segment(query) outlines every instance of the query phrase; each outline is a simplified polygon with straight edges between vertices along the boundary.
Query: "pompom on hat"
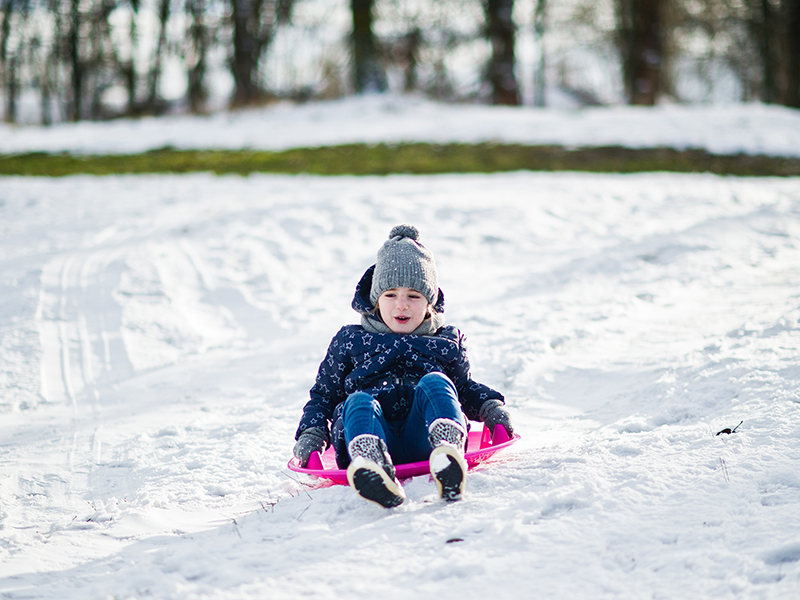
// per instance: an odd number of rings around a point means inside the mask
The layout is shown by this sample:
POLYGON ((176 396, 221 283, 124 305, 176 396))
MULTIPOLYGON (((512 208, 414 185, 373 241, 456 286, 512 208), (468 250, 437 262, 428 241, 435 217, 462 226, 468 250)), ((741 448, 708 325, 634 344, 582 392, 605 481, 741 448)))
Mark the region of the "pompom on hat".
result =
POLYGON ((433 253, 419 242, 419 232, 416 227, 404 224, 393 227, 387 240, 379 250, 373 276, 370 297, 371 303, 375 306, 381 294, 387 290, 400 287, 411 288, 423 294, 430 304, 435 304, 439 294, 438 278, 433 253))

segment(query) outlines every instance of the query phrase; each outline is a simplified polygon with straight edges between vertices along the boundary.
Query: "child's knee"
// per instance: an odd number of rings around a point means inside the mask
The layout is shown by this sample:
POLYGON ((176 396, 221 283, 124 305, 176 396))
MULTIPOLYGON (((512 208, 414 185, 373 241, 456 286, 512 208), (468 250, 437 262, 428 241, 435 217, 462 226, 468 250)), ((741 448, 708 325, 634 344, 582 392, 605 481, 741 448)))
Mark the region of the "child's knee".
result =
POLYGON ((373 396, 365 392, 355 392, 346 398, 344 403, 343 412, 347 412, 359 407, 371 407, 377 402, 373 396))
POLYGON ((453 391, 455 391, 455 387, 451 380, 443 373, 439 372, 433 372, 427 374, 421 378, 418 385, 429 388, 434 389, 450 388, 453 391))
POLYGON ((367 415, 372 418, 383 413, 379 402, 371 395, 365 392, 356 392, 347 397, 343 405, 342 413, 342 417, 345 422, 350 421, 356 414, 363 418, 367 415))

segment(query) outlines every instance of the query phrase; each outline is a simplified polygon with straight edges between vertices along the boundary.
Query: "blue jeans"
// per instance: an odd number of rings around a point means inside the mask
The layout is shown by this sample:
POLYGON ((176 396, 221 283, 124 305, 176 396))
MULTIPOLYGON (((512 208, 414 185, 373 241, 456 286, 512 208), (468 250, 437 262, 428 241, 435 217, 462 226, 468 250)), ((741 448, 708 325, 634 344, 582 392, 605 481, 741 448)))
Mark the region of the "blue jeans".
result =
POLYGON ((344 435, 347 444, 358 435, 367 434, 376 435, 385 441, 394 464, 400 464, 427 460, 432 450, 428 438, 428 428, 438 418, 450 419, 458 422, 466 429, 466 419, 462 412, 455 387, 449 378, 441 373, 429 373, 420 380, 415 389, 413 403, 409 416, 404 421, 386 421, 380 403, 372 396, 365 392, 354 392, 345 401, 342 416, 344 435))

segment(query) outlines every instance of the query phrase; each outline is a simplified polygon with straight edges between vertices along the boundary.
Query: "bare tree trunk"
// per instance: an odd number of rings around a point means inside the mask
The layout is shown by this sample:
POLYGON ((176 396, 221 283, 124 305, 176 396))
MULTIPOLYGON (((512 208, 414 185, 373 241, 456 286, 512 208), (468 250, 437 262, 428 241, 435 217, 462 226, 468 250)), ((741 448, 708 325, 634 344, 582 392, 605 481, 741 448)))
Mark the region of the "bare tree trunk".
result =
POLYGON ((159 105, 160 101, 159 92, 159 88, 166 45, 167 26, 170 14, 170 0, 160 0, 159 9, 159 34, 148 76, 147 93, 145 103, 145 111, 153 113, 157 113, 160 109, 159 105))
POLYGON ((515 75, 515 28, 513 20, 513 8, 514 0, 487 0, 485 7, 487 22, 487 34, 491 45, 492 55, 488 68, 488 78, 492 88, 492 103, 506 105, 520 105, 519 89, 515 75))
POLYGON ((41 108, 42 124, 48 126, 52 124, 51 109, 52 95, 51 93, 53 77, 53 71, 55 67, 46 57, 42 66, 40 92, 41 90, 40 104, 41 108))
POLYGON ((655 105, 663 86, 661 68, 664 61, 664 49, 662 25, 662 0, 617 0, 617 10, 619 41, 622 57, 624 83, 629 103, 636 105, 655 105))
POLYGON ((4 120, 8 122, 15 122, 15 99, 13 91, 13 86, 9 85, 9 74, 13 73, 14 69, 9 60, 8 46, 10 37, 11 25, 11 21, 13 13, 13 4, 14 0, 3 0, 0 25, 0 82, 6 94, 4 116, 4 120))
POLYGON ((415 26, 403 37, 402 58, 404 65, 404 92, 412 92, 418 88, 418 76, 417 69, 419 61, 419 57, 420 47, 422 43, 422 32, 419 27, 415 26))
POLYGON ((234 26, 233 37, 233 54, 232 67, 235 85, 233 106, 245 106, 258 100, 261 94, 256 79, 256 71, 263 44, 259 35, 260 11, 261 13, 262 0, 232 0, 232 13, 234 26))
POLYGON ((71 101, 68 113, 70 121, 79 121, 82 117, 83 112, 82 108, 84 73, 80 50, 80 32, 82 21, 80 10, 80 0, 71 0, 70 21, 70 27, 68 35, 68 58, 71 69, 70 73, 71 89, 71 101))
POLYGON ((233 52, 230 62, 235 84, 234 96, 231 102, 233 106, 245 106, 259 101, 265 93, 258 79, 258 68, 262 57, 273 40, 277 27, 290 19, 295 0, 231 0, 233 25, 233 52))
POLYGON ((5 83, 7 91, 7 99, 5 112, 6 114, 6 121, 10 123, 16 123, 17 119, 17 104, 19 91, 18 80, 18 68, 19 58, 13 55, 7 62, 7 67, 5 83))
POLYGON ((785 20, 785 32, 784 36, 785 42, 784 52, 785 60, 786 86, 784 102, 787 106, 800 108, 800 0, 784 0, 785 20))
POLYGON ((202 112, 208 96, 205 81, 208 48, 209 42, 207 29, 204 20, 204 13, 206 8, 205 0, 187 0, 186 8, 191 20, 191 24, 189 28, 187 44, 188 48, 186 62, 188 83, 187 95, 190 111, 194 113, 202 112))
POLYGON ((61 87, 59 78, 64 60, 65 39, 64 32, 64 15, 61 9, 62 0, 48 0, 46 5, 52 17, 52 41, 48 50, 43 68, 42 107, 42 117, 44 125, 49 125, 53 120, 52 116, 55 109, 56 120, 62 120, 67 113, 66 93, 61 87))
POLYGON ((759 51, 761 78, 761 100, 768 103, 776 102, 778 95, 777 73, 778 59, 778 38, 776 28, 776 16, 769 0, 751 0, 749 3, 752 16, 750 24, 759 51))
POLYGON ((381 92, 386 91, 388 86, 385 73, 379 61, 372 26, 373 17, 372 13, 374 0, 351 0, 351 5, 353 21, 353 30, 352 34, 354 69, 354 85, 357 93, 381 92))
POLYGON ((119 67, 124 80, 128 98, 127 101, 127 110, 128 114, 135 114, 139 112, 139 108, 137 98, 137 91, 138 79, 136 69, 136 49, 138 42, 138 37, 137 22, 139 11, 139 0, 130 0, 131 12, 131 17, 129 33, 130 55, 128 60, 119 60, 119 67))
POLYGON ((91 9, 90 31, 88 39, 87 56, 87 81, 90 92, 89 114, 89 118, 95 120, 102 118, 104 109, 102 99, 102 94, 108 84, 109 76, 107 69, 109 56, 106 50, 106 41, 108 37, 108 16, 111 11, 111 4, 105 0, 101 0, 91 9))
POLYGON ((121 78, 127 97, 124 111, 125 115, 136 115, 142 112, 142 104, 137 100, 138 83, 139 79, 136 68, 136 50, 138 42, 137 22, 139 11, 139 0, 100 0, 103 2, 99 20, 99 33, 103 41, 102 58, 105 66, 111 66, 113 70, 110 77, 115 81, 121 78), (115 9, 119 9, 124 4, 128 4, 130 8, 130 21, 126 40, 121 40, 111 35, 112 29, 108 19, 110 15, 115 9))
POLYGON ((534 18, 534 31, 535 41, 538 51, 538 63, 536 67, 534 78, 534 105, 538 107, 545 107, 545 52, 544 41, 546 10, 547 0, 537 0, 534 18))

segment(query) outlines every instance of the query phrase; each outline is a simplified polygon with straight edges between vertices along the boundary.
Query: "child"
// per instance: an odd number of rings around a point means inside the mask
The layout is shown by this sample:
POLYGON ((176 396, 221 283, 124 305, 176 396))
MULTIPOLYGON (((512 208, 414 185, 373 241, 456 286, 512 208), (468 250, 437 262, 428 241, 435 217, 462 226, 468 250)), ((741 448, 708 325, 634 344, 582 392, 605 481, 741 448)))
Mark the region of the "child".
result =
POLYGON ((440 496, 448 502, 461 499, 467 468, 464 456, 468 419, 483 421, 492 432, 496 424, 502 424, 511 436, 513 429, 501 394, 471 379, 463 335, 453 326, 444 326, 444 296, 439 288, 433 253, 418 241, 419 231, 411 225, 395 226, 377 256, 377 263, 368 269, 357 286, 352 306, 361 316, 361 325, 345 325, 335 336, 320 367, 297 431, 294 454, 305 467, 311 454, 333 444, 339 468, 347 468, 348 482, 362 497, 388 508, 401 504, 406 497, 395 475, 394 464, 428 460, 440 496))

